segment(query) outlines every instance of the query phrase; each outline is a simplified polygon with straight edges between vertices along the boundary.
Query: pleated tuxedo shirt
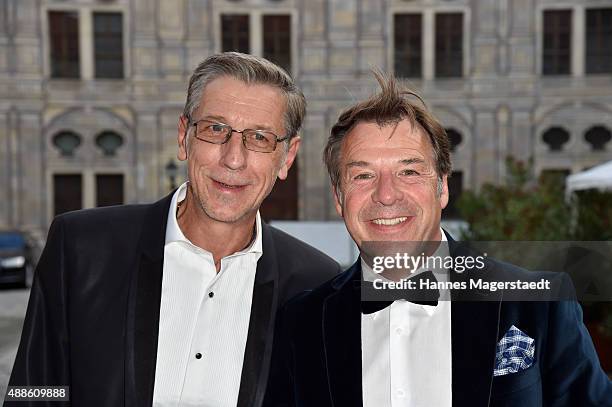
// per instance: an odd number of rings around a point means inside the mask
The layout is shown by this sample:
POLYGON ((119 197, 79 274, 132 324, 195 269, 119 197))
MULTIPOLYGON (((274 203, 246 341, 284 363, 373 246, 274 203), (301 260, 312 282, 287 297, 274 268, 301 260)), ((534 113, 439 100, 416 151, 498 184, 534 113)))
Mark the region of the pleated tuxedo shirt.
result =
POLYGON ((262 234, 260 214, 257 212, 255 238, 248 248, 221 259, 221 268, 217 274, 212 254, 192 244, 184 235, 178 225, 176 215, 178 203, 185 199, 187 188, 186 182, 174 194, 169 211, 165 243, 158 345, 153 404, 157 406, 193 406, 235 407, 237 403, 250 316, 254 281, 258 259, 262 256, 262 234))
MULTIPOLYGON (((363 407, 451 407, 452 400, 451 304, 449 290, 440 290, 440 300, 436 306, 415 304, 404 300, 396 300, 390 306, 371 314, 361 314, 363 407)), ((441 243, 433 256, 448 257, 448 243, 445 233, 441 230, 442 238, 441 243)), ((362 259, 362 268, 365 280, 386 279, 375 273, 362 259)), ((448 281, 448 269, 432 269, 437 281, 448 281)), ((414 275, 426 270, 421 268, 415 271, 414 275)))

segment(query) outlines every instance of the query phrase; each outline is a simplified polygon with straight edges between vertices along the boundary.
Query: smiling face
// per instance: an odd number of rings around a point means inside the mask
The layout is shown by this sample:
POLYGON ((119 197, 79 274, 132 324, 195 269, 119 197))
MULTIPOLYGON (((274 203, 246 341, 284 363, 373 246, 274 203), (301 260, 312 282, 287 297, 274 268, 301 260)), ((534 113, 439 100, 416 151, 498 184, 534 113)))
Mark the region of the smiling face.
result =
MULTIPOLYGON (((219 146, 194 138, 195 128, 189 125, 185 117, 180 117, 178 140, 179 148, 178 159, 188 161, 188 176, 192 193, 195 198, 203 216, 214 221, 230 223, 246 220, 252 221, 263 200, 270 192, 277 178, 284 180, 295 158, 300 142, 299 137, 292 138, 288 149, 285 142, 278 143, 275 151, 271 153, 263 153, 246 150, 242 142, 241 134, 233 133, 229 141, 219 146)), ((280 90, 268 85, 248 84, 230 77, 220 77, 209 83, 203 91, 200 106, 193 114, 193 123, 204 119, 229 125, 235 130, 258 129, 271 131, 281 138, 285 136, 284 115, 286 104, 285 98, 280 90)))
POLYGON ((448 193, 446 176, 442 176, 441 194, 437 190, 438 180, 432 147, 428 136, 418 127, 413 127, 409 121, 403 120, 395 124, 379 127, 376 123, 360 122, 349 131, 342 142, 340 153, 340 193, 334 194, 336 199, 336 209, 343 218, 350 234, 360 248, 368 241, 440 241, 440 221, 441 211, 448 203, 448 193))

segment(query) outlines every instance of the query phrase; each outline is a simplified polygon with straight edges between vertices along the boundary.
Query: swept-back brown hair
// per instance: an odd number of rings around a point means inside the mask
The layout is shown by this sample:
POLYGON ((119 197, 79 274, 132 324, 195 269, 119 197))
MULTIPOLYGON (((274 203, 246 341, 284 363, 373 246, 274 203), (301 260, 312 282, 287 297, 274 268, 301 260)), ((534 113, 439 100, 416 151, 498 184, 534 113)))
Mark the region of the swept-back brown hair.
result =
POLYGON ((374 70, 373 74, 381 88, 379 92, 365 100, 350 106, 341 113, 337 121, 333 126, 325 148, 323 158, 329 173, 331 181, 337 192, 340 192, 340 159, 342 140, 353 129, 356 124, 363 122, 376 123, 380 126, 393 125, 403 120, 408 120, 414 128, 419 128, 427 134, 432 145, 438 178, 451 173, 450 150, 448 137, 444 128, 429 111, 421 98, 417 93, 401 87, 393 76, 374 70), (417 99, 421 104, 414 103, 407 98, 417 99))

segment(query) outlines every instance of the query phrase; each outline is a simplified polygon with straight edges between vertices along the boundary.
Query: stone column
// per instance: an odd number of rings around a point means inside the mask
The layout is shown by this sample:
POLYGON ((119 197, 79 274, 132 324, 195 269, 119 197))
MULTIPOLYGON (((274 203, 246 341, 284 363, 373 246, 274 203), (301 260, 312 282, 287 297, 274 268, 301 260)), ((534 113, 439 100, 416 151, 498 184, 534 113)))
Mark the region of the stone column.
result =
POLYGON ((328 210, 328 182, 327 173, 322 161, 322 152, 327 138, 328 130, 328 120, 326 111, 310 111, 306 119, 301 148, 298 154, 299 166, 299 220, 319 220, 327 218, 326 213, 328 210))
POLYGON ((0 200, 0 228, 9 228, 12 224, 12 208, 13 204, 12 191, 12 158, 10 141, 9 114, 7 111, 2 111, 0 115, 0 193, 4 198, 0 200))
POLYGON ((328 25, 329 35, 330 57, 330 74, 337 77, 348 76, 354 76, 355 72, 355 62, 358 54, 356 45, 357 17, 356 5, 354 1, 330 1, 328 4, 329 21, 328 25))
POLYGON ((36 230, 47 226, 46 212, 47 204, 47 189, 44 172, 45 148, 41 125, 42 121, 40 111, 23 109, 19 114, 17 133, 19 140, 19 149, 17 154, 19 158, 17 178, 17 201, 18 205, 17 218, 17 225, 27 230, 36 230))
POLYGON ((475 141, 477 148, 477 154, 474 155, 474 171, 473 176, 476 186, 479 187, 485 183, 497 182, 499 177, 497 161, 498 159, 497 151, 498 145, 498 138, 495 113, 490 106, 478 105, 474 107, 476 111, 475 141))
POLYGON ((147 110, 141 109, 137 113, 135 133, 136 161, 136 178, 137 202, 151 202, 160 198, 162 194, 163 174, 161 167, 164 166, 159 162, 158 151, 158 122, 157 111, 147 110))

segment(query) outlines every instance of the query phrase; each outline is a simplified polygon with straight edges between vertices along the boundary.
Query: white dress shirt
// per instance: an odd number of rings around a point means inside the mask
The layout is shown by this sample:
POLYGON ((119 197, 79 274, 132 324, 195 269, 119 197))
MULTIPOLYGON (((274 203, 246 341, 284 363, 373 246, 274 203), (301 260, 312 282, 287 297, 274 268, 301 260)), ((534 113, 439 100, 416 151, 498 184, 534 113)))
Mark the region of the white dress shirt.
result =
MULTIPOLYGON (((450 407, 452 402, 451 337, 451 301, 441 299, 449 299, 449 291, 440 290, 440 300, 436 306, 414 304, 405 300, 394 301, 389 307, 371 314, 362 314, 361 320, 363 407, 396 407, 400 406, 423 407, 450 407)), ((377 274, 362 260, 361 262, 365 280, 372 281, 378 278, 384 278, 377 274)), ((442 230, 442 241, 433 256, 448 256, 447 238, 442 230)), ((448 281, 448 271, 433 269, 433 273, 438 281, 448 281)), ((418 269, 415 274, 426 270, 418 269)))
POLYGON ((212 254, 192 244, 182 233, 176 218, 177 204, 185 198, 187 187, 186 182, 175 192, 170 206, 165 241, 158 344, 153 402, 155 406, 186 406, 235 407, 237 402, 250 317, 252 296, 257 263, 262 254, 261 220, 257 212, 255 237, 249 248, 221 259, 220 271, 217 273, 212 254))

